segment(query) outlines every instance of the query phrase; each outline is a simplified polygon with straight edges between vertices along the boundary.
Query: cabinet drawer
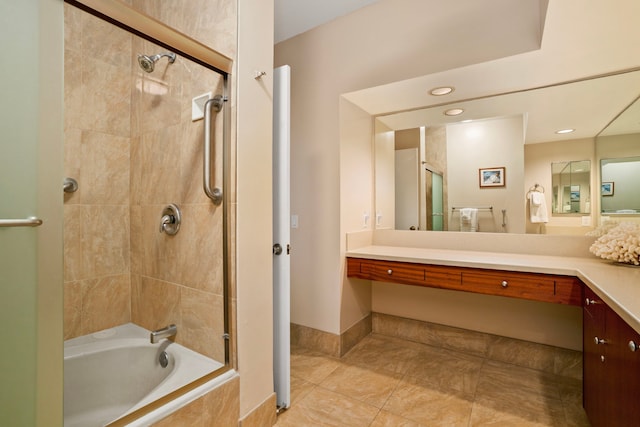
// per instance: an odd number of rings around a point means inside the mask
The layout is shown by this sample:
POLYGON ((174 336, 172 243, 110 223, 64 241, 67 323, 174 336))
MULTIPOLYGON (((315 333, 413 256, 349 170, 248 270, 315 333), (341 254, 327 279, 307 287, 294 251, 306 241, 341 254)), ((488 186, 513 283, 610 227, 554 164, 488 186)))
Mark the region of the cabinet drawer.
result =
POLYGON ((398 283, 405 284, 416 284, 421 285, 425 284, 425 269, 424 265, 398 262, 385 262, 379 261, 375 263, 372 278, 372 280, 398 283))
POLYGON ((462 272, 462 290, 492 295, 511 297, 541 301, 555 302, 554 287, 555 289, 555 282, 552 278, 545 276, 538 276, 534 274, 528 274, 511 272, 497 273, 471 272, 462 272))
POLYGON ((347 258, 347 277, 353 277, 371 280, 374 268, 375 261, 365 259, 353 258, 347 258))
POLYGON ((581 281, 577 277, 561 276, 554 276, 555 284, 555 302, 562 304, 581 306, 583 302, 582 299, 582 290, 583 286, 581 281))
POLYGON ((361 259, 347 258, 347 276, 352 277, 380 281, 404 284, 443 288, 448 289, 459 289, 461 281, 461 274, 460 269, 453 267, 437 266, 422 264, 401 262, 361 259))

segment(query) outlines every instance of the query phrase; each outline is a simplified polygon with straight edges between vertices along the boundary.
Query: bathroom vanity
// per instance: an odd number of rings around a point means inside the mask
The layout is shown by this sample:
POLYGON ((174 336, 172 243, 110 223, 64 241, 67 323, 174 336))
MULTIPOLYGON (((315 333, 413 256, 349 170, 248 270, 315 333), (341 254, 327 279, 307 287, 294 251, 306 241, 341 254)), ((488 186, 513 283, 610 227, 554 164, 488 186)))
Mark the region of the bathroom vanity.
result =
POLYGON ((640 392, 640 284, 640 269, 614 265, 599 259, 450 250, 381 246, 370 246, 347 251, 347 277, 397 284, 437 288, 583 307, 583 385, 584 407, 593 427, 635 425, 640 418, 640 406, 636 403, 640 392))

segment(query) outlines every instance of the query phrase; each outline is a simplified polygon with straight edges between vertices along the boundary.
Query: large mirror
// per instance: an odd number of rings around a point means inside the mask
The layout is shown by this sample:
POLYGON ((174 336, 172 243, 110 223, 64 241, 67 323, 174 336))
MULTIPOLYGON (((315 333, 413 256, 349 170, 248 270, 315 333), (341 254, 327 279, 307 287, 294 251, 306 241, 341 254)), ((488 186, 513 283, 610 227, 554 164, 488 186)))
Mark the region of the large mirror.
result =
POLYGON ((557 214, 585 214, 590 213, 591 205, 591 197, 590 184, 591 180, 590 167, 591 162, 588 160, 572 161, 555 162, 551 164, 552 182, 552 213, 557 214))
MULTIPOLYGON (((548 233, 568 214, 584 216, 579 225, 595 225, 599 220, 593 200, 600 200, 600 187, 591 165, 596 163, 595 137, 639 96, 640 72, 635 71, 496 96, 446 104, 434 107, 377 116, 375 120, 375 186, 376 228, 392 229, 466 231, 471 208, 473 231, 521 233, 548 233), (552 163, 563 164, 573 171, 573 180, 554 192, 552 163), (544 193, 545 219, 538 221, 531 212, 530 194, 533 189, 544 193), (498 182, 483 186, 482 173, 497 174, 498 182), (461 115, 450 116, 444 112, 455 107, 464 111, 461 115), (555 133, 566 128, 574 129, 573 133, 555 133), (562 192, 562 205, 558 206, 558 191, 562 192)), ((599 152, 607 146, 603 134, 598 140, 599 152)), ((590 231, 576 227, 575 235, 590 231)))
POLYGON ((611 216, 640 217, 640 193, 638 185, 640 181, 640 101, 636 100, 632 105, 623 112, 605 129, 598 136, 596 140, 596 149, 600 164, 600 210, 602 216, 611 216))

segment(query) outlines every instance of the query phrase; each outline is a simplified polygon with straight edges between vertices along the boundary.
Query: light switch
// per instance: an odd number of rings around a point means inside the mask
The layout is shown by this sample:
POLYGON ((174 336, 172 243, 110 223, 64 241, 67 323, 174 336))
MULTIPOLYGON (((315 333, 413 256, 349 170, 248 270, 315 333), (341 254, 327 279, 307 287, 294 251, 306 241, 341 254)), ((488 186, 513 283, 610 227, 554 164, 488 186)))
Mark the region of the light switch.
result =
POLYGON ((291 228, 296 229, 298 228, 298 215, 291 215, 291 228))

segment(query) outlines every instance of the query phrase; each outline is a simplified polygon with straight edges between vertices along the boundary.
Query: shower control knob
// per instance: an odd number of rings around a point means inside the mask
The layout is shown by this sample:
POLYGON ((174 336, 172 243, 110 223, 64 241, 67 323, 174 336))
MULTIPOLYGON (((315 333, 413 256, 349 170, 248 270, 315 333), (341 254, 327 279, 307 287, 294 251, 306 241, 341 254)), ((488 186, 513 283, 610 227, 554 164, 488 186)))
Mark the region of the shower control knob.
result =
POLYGON ((162 213, 159 230, 161 233, 163 232, 169 235, 175 235, 179 231, 182 217, 180 210, 178 206, 174 204, 170 204, 165 207, 162 213))

